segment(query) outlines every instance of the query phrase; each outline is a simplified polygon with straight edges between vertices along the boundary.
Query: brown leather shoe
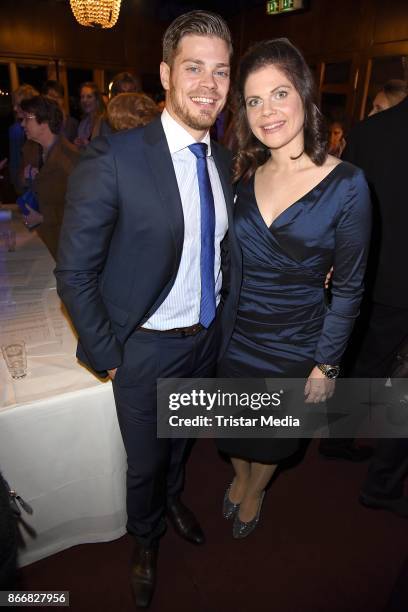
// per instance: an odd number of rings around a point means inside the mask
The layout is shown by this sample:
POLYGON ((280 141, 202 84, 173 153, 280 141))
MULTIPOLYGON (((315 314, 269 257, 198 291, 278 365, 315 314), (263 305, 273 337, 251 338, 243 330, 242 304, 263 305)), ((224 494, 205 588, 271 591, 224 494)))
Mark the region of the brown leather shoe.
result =
POLYGON ((192 511, 185 506, 180 500, 174 500, 167 506, 167 514, 177 534, 186 540, 197 545, 202 545, 205 541, 205 536, 199 524, 192 511))
POLYGON ((145 547, 139 544, 136 544, 132 560, 131 569, 131 584, 136 607, 141 608, 148 608, 150 604, 154 591, 156 579, 156 568, 158 552, 158 543, 151 547, 145 547))

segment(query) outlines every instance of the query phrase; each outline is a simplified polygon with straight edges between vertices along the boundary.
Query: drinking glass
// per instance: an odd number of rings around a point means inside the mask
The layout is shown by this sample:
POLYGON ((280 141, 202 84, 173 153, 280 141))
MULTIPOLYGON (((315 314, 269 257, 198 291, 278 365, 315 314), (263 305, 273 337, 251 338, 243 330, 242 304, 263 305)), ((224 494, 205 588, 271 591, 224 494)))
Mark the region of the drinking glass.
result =
POLYGON ((7 251, 12 252, 16 250, 16 232, 13 230, 8 230, 5 234, 4 238, 7 251))
POLYGON ((4 345, 1 347, 4 359, 10 374, 14 380, 25 377, 27 373, 27 363, 25 341, 20 342, 16 342, 8 345, 4 345))

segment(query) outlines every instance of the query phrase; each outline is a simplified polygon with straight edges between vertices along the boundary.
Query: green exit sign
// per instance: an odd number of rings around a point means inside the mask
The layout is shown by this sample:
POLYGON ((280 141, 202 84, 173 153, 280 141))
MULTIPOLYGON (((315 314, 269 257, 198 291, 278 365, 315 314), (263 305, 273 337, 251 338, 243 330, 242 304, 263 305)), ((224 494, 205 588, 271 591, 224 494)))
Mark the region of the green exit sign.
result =
POLYGON ((266 11, 268 15, 273 15, 291 12, 301 10, 306 8, 306 4, 305 0, 269 0, 266 7, 266 11))

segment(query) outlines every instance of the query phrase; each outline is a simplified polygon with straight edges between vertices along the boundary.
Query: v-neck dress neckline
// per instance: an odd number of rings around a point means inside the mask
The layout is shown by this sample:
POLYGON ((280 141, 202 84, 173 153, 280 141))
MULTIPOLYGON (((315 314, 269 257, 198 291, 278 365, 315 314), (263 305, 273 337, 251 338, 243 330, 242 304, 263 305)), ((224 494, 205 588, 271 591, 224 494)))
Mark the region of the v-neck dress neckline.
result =
POLYGON ((263 224, 268 231, 272 231, 277 221, 284 217, 286 213, 301 203, 309 198, 314 194, 316 190, 325 186, 329 179, 333 177, 336 173, 337 168, 345 163, 340 161, 329 173, 308 191, 292 203, 280 213, 277 215, 270 225, 267 224, 260 210, 255 190, 255 174, 253 175, 252 179, 252 189, 254 200, 256 206, 257 212, 263 224))

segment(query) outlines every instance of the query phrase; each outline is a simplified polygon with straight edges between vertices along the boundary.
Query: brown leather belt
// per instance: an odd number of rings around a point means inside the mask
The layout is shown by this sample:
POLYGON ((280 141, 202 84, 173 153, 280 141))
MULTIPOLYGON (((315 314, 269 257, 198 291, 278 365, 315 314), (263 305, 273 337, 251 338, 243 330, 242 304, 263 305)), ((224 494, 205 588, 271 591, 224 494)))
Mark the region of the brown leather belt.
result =
POLYGON ((198 323, 188 327, 176 328, 165 330, 157 330, 141 327, 137 327, 138 331, 141 331, 146 333, 163 334, 179 335, 180 337, 191 336, 195 335, 199 332, 205 328, 199 323, 198 323))

